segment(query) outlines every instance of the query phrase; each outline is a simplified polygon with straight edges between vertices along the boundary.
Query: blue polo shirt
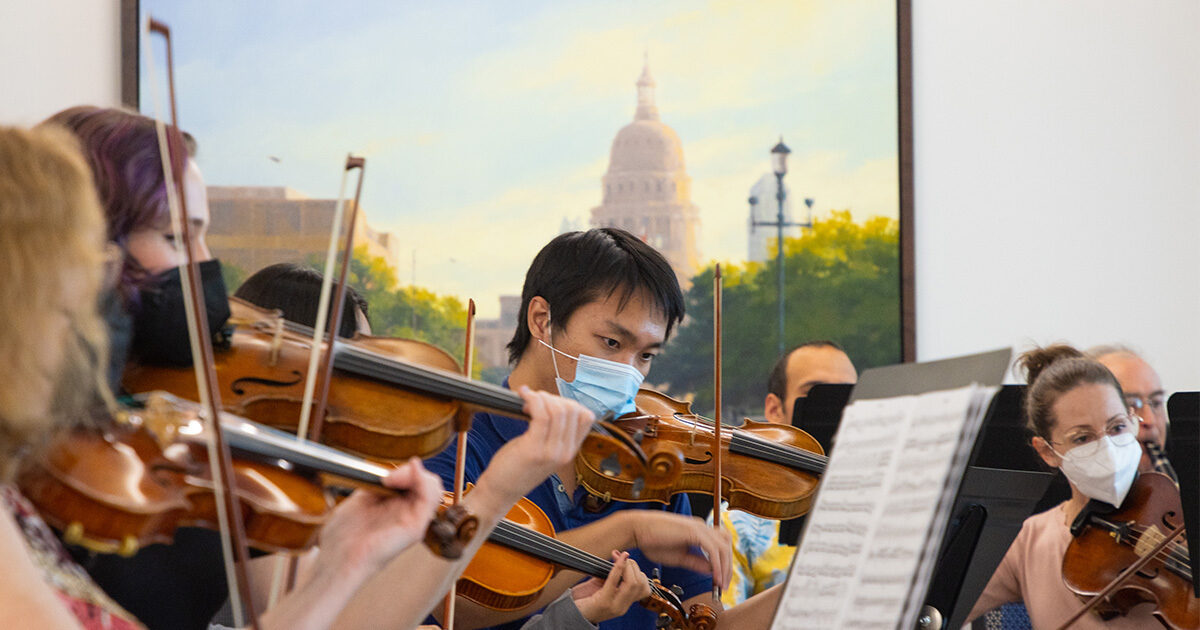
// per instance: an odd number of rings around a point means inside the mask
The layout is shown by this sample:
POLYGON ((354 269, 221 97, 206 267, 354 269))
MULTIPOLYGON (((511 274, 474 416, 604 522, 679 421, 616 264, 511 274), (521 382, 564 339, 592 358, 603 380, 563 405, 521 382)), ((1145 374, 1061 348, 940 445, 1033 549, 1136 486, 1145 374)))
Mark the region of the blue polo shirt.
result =
MULTIPOLYGON (((577 487, 572 497, 568 497, 555 474, 532 490, 527 497, 547 514, 557 533, 592 523, 622 510, 639 509, 662 510, 691 516, 691 509, 686 494, 678 494, 667 507, 657 502, 633 503, 613 501, 596 513, 584 509, 585 488, 577 487)), ((465 481, 475 482, 499 449, 508 441, 522 434, 528 426, 527 422, 489 413, 480 413, 474 415, 472 427, 468 434, 465 464, 465 481)), ((664 566, 650 561, 636 549, 630 549, 630 556, 649 577, 655 568, 660 570, 662 584, 680 586, 684 600, 712 591, 712 576, 677 567, 664 566)), ((600 623, 601 630, 647 630, 655 628, 656 615, 635 603, 624 616, 600 623)), ((441 454, 423 462, 427 469, 441 476, 448 491, 453 488, 456 450, 456 440, 441 454)), ((494 627, 505 629, 518 629, 525 623, 523 619, 494 627)))

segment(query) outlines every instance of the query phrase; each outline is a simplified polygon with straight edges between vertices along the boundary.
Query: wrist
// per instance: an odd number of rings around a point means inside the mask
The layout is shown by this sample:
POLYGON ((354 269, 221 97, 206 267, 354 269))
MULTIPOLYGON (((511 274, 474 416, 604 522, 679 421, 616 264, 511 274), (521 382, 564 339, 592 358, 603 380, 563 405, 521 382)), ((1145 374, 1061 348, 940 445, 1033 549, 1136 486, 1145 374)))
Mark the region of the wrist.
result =
POLYGON ((474 516, 480 520, 480 524, 493 523, 504 517, 521 496, 512 496, 514 493, 507 491, 504 483, 491 483, 493 478, 484 473, 471 491, 464 496, 463 502, 474 516))

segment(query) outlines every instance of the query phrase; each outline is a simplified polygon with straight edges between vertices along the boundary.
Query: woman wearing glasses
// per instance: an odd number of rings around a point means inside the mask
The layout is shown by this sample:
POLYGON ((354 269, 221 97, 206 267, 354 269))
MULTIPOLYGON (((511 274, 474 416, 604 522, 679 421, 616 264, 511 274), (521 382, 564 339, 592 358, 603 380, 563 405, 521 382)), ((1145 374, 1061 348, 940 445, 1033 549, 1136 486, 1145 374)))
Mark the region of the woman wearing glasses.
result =
MULTIPOLYGON (((1058 628, 1081 606, 1081 601, 1065 586, 1062 576, 1062 559, 1071 540, 1070 525, 1091 498, 1120 506, 1137 473, 1143 449, 1137 439, 1138 424, 1128 412, 1119 382, 1107 368, 1068 345, 1056 345, 1027 352, 1018 360, 1029 376, 1025 405, 1033 447, 1048 466, 1061 469, 1071 486, 1072 497, 1055 508, 1028 518, 971 612, 971 619, 1006 602, 1024 602, 1033 628, 1058 628)), ((1071 626, 1078 629, 1133 629, 1159 626, 1147 605, 1133 608, 1128 615, 1105 621, 1091 613, 1071 626)))

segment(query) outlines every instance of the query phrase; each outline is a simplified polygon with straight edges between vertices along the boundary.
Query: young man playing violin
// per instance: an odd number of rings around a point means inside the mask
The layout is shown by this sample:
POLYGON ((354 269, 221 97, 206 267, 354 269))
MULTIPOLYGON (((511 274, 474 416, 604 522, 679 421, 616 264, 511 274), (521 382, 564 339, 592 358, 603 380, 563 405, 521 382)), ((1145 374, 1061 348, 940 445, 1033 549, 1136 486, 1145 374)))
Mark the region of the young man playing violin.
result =
MULTIPOLYGON (((613 567, 606 579, 595 578, 572 589, 523 626, 521 630, 566 630, 595 628, 594 623, 623 614, 630 604, 649 596, 650 588, 647 578, 629 558, 627 553, 613 553, 613 567)), ((260 270, 245 281, 236 292, 236 296, 260 307, 281 310, 287 320, 314 327, 317 317, 317 305, 323 277, 319 272, 294 263, 279 263, 260 270)), ((352 287, 347 287, 340 336, 351 337, 356 333, 369 335, 368 304, 352 287)), ((362 597, 362 606, 348 608, 340 625, 361 628, 388 617, 387 610, 372 604, 369 594, 362 597)), ((498 463, 488 474, 494 476, 510 489, 516 490, 513 475, 503 473, 498 463)), ((385 577, 378 580, 380 593, 391 602, 396 601, 391 592, 393 581, 385 577)), ((407 575, 416 568, 413 564, 397 562, 395 571, 407 575)), ((542 445, 546 440, 527 431, 522 437, 528 442, 542 445)), ((577 450, 573 442, 568 449, 548 447, 549 452, 577 450)), ((531 478, 525 489, 542 479, 531 478)), ((403 615, 403 611, 393 604, 395 611, 403 615)), ((487 538, 484 531, 479 539, 487 538)), ((523 488, 515 496, 523 494, 523 488)))
MULTIPOLYGON (((598 416, 611 412, 620 415, 635 410, 634 395, 672 330, 683 318, 683 296, 673 271, 660 253, 626 231, 605 228, 560 235, 539 252, 526 275, 517 330, 508 347, 513 369, 505 385, 557 393, 580 402, 598 416)), ((692 517, 686 495, 677 495, 667 507, 656 503, 604 502, 577 485, 573 462, 567 462, 526 496, 547 514, 560 539, 587 552, 606 557, 614 550, 627 550, 645 572, 659 571, 664 585, 680 587, 686 609, 697 602, 721 610, 712 596, 713 584, 724 587, 729 583, 731 556, 729 536, 692 517)), ((469 436, 466 465, 466 481, 472 481, 487 468, 497 450, 526 431, 524 422, 492 414, 476 414, 469 436)), ((523 618, 555 598, 582 577, 566 570, 555 577, 534 605, 510 614, 459 603, 459 627, 495 626, 523 618)), ((777 602, 778 588, 718 616, 720 628, 766 628, 777 602)), ((636 604, 623 615, 601 624, 601 628, 655 628, 655 614, 636 604)), ((426 463, 450 488, 455 474, 453 447, 426 463)))

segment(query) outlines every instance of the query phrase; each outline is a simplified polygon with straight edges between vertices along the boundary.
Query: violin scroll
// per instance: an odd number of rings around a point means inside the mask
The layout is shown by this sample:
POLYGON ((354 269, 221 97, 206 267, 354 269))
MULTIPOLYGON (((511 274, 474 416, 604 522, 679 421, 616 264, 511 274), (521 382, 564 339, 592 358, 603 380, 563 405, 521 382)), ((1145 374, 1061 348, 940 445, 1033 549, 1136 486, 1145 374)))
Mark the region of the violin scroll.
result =
POLYGON ((655 571, 655 577, 651 579, 651 594, 639 604, 657 615, 656 628, 675 630, 712 630, 716 627, 717 615, 712 608, 704 604, 694 604, 685 612, 675 586, 668 589, 663 587, 655 571))
POLYGON ((478 518, 472 514, 461 504, 441 505, 437 515, 427 530, 425 535, 424 544, 436 554, 444 558, 452 560, 460 558, 465 547, 470 543, 478 529, 478 518))

